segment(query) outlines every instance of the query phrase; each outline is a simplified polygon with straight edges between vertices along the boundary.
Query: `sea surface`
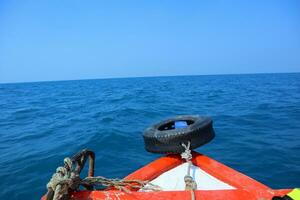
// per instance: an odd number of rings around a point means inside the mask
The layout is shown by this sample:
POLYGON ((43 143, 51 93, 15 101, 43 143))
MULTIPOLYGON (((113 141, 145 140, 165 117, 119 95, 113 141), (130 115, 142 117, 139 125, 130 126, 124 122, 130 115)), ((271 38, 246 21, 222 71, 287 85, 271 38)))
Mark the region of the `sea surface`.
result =
POLYGON ((95 174, 113 178, 121 178, 160 156, 146 152, 143 145, 142 133, 145 128, 156 122, 175 115, 192 114, 211 116, 214 121, 216 136, 213 141, 197 150, 273 188, 289 188, 300 187, 300 73, 287 74, 216 75, 208 76, 191 76, 113 79, 5 84, 0 85, 0 199, 39 199, 46 191, 46 184, 57 167, 63 164, 63 159, 75 153, 84 148, 88 148, 96 152, 95 174))

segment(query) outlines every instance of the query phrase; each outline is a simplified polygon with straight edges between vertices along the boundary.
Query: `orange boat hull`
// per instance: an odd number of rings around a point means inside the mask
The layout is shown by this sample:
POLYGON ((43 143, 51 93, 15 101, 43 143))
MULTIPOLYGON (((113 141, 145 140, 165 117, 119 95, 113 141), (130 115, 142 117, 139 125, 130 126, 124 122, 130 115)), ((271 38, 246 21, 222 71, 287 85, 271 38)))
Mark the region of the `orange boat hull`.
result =
MULTIPOLYGON (((243 199, 252 200, 256 199, 263 200, 272 199, 273 196, 282 196, 288 193, 291 189, 274 190, 259 182, 222 164, 204 155, 194 152, 193 152, 192 164, 199 167, 203 170, 214 177, 234 187, 236 189, 228 190, 195 190, 196 199, 228 199, 232 200, 243 199)), ((178 200, 191 199, 191 191, 170 191, 148 192, 131 191, 130 193, 116 190, 114 189, 109 189, 102 191, 87 191, 73 192, 70 198, 74 200, 91 199, 124 200, 140 199, 145 200, 154 199, 158 200, 163 199, 178 200)), ((125 179, 130 180, 136 179, 141 180, 152 180, 167 171, 183 163, 184 162, 179 155, 168 155, 158 159, 127 176, 125 179)))

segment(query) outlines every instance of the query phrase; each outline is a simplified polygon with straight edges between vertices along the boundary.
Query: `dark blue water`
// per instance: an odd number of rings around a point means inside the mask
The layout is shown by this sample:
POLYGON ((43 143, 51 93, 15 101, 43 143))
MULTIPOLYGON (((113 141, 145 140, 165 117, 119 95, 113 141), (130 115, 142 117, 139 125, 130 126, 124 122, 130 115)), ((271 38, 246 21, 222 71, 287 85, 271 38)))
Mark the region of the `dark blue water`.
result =
POLYGON ((218 76, 198 76, 118 79, 54 82, 12 84, 0 84, 0 93, 0 199, 38 199, 46 190, 45 186, 57 166, 61 165, 64 157, 69 156, 84 148, 90 148, 96 152, 96 175, 102 175, 108 177, 123 177, 159 156, 148 153, 144 150, 141 134, 146 127, 153 123, 174 115, 189 114, 209 115, 213 118, 216 131, 216 138, 209 144, 197 150, 202 152, 274 188, 300 187, 300 74, 293 74, 228 75, 218 76))

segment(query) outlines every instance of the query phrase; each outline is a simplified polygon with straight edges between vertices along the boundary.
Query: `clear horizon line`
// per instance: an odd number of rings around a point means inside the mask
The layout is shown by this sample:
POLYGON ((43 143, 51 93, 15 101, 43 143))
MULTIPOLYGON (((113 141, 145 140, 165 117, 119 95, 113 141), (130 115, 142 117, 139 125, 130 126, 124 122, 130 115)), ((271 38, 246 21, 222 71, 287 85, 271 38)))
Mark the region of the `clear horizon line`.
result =
POLYGON ((189 74, 181 75, 155 75, 137 76, 118 77, 111 77, 93 78, 74 79, 63 79, 65 80, 60 79, 56 80, 44 80, 30 81, 4 82, 0 82, 0 84, 13 84, 32 83, 36 83, 55 82, 74 81, 78 81, 97 80, 115 79, 119 79, 138 78, 150 78, 169 77, 175 77, 180 76, 178 77, 191 76, 205 76, 232 75, 246 75, 265 74, 293 74, 300 73, 300 71, 298 72, 267 72, 249 73, 229 73, 211 74, 199 74, 193 75, 189 74))

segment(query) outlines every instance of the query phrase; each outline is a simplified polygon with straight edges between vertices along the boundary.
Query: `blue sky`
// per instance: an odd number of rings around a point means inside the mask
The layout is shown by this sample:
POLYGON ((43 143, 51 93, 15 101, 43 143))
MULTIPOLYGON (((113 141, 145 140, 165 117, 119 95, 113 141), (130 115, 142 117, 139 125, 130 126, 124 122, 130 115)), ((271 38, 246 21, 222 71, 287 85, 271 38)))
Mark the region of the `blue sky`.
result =
POLYGON ((216 74, 300 72, 300 1, 295 0, 245 1, 224 1, 218 0, 196 1, 94 1, 59 0, 39 1, 30 0, 10 1, 2 0, 0 4, 0 82, 17 82, 100 78, 119 77, 216 74))

